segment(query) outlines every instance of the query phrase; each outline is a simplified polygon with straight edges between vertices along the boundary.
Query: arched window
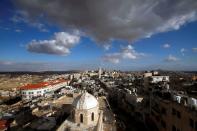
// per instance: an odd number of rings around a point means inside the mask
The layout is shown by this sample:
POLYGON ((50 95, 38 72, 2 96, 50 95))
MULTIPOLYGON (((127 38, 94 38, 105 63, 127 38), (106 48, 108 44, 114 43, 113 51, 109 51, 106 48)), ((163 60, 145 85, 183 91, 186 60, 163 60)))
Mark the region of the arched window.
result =
POLYGON ((80 114, 80 122, 83 123, 83 114, 80 114))
POLYGON ((93 122, 94 120, 94 113, 92 111, 91 118, 93 122))

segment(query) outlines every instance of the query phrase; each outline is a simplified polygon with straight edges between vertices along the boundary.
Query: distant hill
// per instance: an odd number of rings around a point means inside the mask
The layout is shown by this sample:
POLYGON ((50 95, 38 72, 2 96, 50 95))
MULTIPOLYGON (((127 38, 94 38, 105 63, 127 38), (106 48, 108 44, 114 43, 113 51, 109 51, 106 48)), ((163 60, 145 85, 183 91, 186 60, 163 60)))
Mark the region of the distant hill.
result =
POLYGON ((82 71, 76 70, 71 70, 69 71, 45 71, 37 72, 25 71, 21 71, 7 72, 0 72, 0 74, 7 74, 20 75, 27 74, 36 75, 40 75, 38 74, 43 75, 58 74, 65 74, 78 73, 82 71))

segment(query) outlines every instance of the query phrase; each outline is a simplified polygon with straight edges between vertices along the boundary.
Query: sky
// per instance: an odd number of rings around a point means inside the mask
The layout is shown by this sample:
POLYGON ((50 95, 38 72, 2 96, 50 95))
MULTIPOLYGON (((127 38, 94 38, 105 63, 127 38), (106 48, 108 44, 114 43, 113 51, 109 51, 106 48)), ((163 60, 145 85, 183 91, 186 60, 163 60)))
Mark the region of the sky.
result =
POLYGON ((0 71, 53 71, 76 70, 88 70, 97 69, 100 67, 108 69, 127 70, 153 70, 157 69, 170 70, 197 71, 197 1, 195 0, 131 0, 82 0, 84 1, 76 0, 35 0, 31 1, 23 0, 0 0, 0 71))

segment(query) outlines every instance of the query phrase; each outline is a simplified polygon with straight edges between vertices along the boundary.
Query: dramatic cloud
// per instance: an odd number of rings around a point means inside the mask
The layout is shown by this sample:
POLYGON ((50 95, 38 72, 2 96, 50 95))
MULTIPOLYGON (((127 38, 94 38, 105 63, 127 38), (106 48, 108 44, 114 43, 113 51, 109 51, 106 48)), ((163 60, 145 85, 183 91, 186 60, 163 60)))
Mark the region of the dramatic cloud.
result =
POLYGON ((193 52, 197 52, 197 48, 192 48, 193 52))
POLYGON ((133 41, 137 40, 141 38, 145 38, 149 37, 154 34, 168 31, 172 30, 176 30, 186 23, 197 20, 197 0, 145 0, 14 0, 15 4, 19 7, 20 10, 23 10, 29 14, 33 19, 41 16, 41 15, 54 23, 57 23, 66 29, 69 28, 74 28, 85 32, 90 36, 91 36, 99 41, 104 42, 109 41, 115 39, 122 39, 126 40, 133 41))
POLYGON ((42 40, 38 41, 34 40, 30 42, 27 46, 27 50, 31 52, 40 53, 50 54, 61 55, 68 55, 70 52, 70 48, 71 48, 77 44, 80 40, 80 37, 78 32, 77 31, 73 33, 61 32, 59 32, 54 34, 54 38, 50 40, 42 40))
POLYGON ((165 44, 164 43, 163 48, 170 48, 170 45, 169 44, 165 44))
POLYGON ((188 51, 184 48, 183 47, 180 51, 183 56, 184 56, 186 51, 188 51))
POLYGON ((139 53, 135 51, 137 50, 133 50, 135 49, 130 45, 126 46, 128 47, 122 48, 121 52, 117 53, 113 53, 107 54, 104 56, 103 55, 103 60, 107 62, 113 63, 117 64, 115 63, 119 63, 121 59, 129 59, 133 60, 138 58, 142 56, 146 56, 145 55, 144 53, 139 53))
POLYGON ((172 55, 169 55, 165 60, 165 61, 170 62, 174 62, 179 60, 179 59, 172 55))

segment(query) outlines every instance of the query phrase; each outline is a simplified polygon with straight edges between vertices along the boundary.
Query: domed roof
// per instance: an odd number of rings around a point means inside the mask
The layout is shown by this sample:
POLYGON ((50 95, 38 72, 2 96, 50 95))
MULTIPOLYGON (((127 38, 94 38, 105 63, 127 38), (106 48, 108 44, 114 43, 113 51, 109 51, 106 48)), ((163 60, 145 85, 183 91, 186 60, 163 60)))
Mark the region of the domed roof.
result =
POLYGON ((77 97, 75 99, 72 104, 74 108, 79 109, 90 109, 98 106, 98 102, 96 98, 92 95, 86 92, 84 93, 83 93, 77 97))

